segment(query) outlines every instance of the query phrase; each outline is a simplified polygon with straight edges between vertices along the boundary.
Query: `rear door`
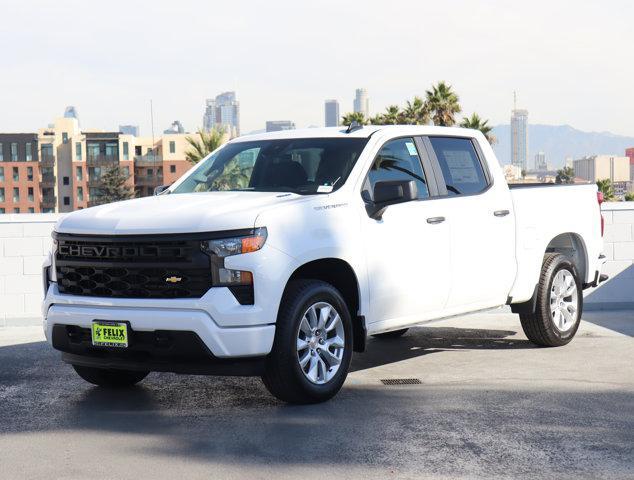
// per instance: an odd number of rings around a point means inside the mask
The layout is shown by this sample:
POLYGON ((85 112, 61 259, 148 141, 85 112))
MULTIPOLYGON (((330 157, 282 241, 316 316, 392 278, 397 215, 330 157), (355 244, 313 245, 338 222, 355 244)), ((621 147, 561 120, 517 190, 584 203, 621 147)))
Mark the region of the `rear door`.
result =
POLYGON ((434 165, 440 192, 439 203, 450 227, 451 259, 451 290, 446 306, 449 311, 467 311, 504 304, 513 282, 516 269, 514 252, 515 246, 515 231, 511 196, 506 183, 495 183, 476 140, 470 138, 435 136, 428 136, 424 140, 434 165))
POLYGON ((433 172, 428 158, 420 158, 425 151, 420 141, 410 137, 389 140, 381 146, 368 172, 362 189, 370 193, 377 182, 393 180, 415 180, 419 196, 417 200, 390 206, 386 209, 379 221, 364 215, 362 219, 368 270, 370 309, 369 323, 375 323, 374 328, 395 328, 436 316, 442 311, 449 293, 450 283, 450 244, 449 229, 441 214, 436 201, 430 196, 436 189, 433 172), (421 160, 426 164, 424 169, 421 160))

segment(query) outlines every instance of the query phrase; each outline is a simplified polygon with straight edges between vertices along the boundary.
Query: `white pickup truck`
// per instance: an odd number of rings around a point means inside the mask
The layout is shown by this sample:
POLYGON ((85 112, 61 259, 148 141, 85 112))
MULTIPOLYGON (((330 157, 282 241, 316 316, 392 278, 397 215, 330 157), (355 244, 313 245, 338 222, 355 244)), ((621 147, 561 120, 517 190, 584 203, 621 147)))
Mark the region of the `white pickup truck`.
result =
POLYGON ((125 201, 74 212, 61 219, 54 230, 54 250, 44 268, 44 326, 47 339, 86 381, 103 386, 126 386, 140 381, 151 371, 229 375, 260 375, 272 395, 291 403, 321 402, 336 394, 346 379, 353 351, 363 352, 367 336, 396 337, 420 322, 511 304, 529 340, 540 346, 559 346, 568 343, 576 333, 582 310, 582 290, 603 280, 601 197, 595 185, 547 186, 508 186, 490 145, 479 131, 423 126, 357 126, 277 132, 236 138, 209 155, 174 184, 152 197, 125 201))

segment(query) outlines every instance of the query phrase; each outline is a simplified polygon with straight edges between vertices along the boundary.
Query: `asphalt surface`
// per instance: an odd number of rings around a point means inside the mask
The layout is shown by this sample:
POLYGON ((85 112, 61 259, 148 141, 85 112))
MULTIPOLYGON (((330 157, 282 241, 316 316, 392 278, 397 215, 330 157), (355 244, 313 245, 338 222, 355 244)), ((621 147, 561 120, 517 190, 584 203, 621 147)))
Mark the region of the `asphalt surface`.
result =
POLYGON ((304 479, 383 478, 634 478, 634 312, 589 313, 573 343, 554 349, 535 348, 524 338, 516 316, 502 313, 476 315, 415 328, 398 340, 370 340, 367 353, 355 356, 352 372, 340 394, 330 402, 314 406, 288 406, 271 398, 258 379, 202 377, 152 373, 140 386, 124 391, 103 390, 84 383, 43 341, 39 328, 0 328, 0 479, 177 478, 300 478, 304 479), (421 385, 384 386, 380 379, 418 378, 421 385))

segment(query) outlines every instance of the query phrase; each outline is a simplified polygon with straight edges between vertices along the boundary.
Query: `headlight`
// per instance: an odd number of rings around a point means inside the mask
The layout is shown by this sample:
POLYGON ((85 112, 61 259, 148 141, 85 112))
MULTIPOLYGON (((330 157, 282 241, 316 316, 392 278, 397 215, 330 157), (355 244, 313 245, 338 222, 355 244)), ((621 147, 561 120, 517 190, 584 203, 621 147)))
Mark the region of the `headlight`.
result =
POLYGON ((267 237, 267 229, 263 227, 255 229, 252 235, 210 240, 203 241, 200 246, 204 252, 215 255, 218 257, 223 258, 234 255, 252 252, 261 249, 265 242, 267 237))
POLYGON ((224 264, 224 259, 229 256, 254 252, 262 248, 267 238, 267 229, 264 227, 253 230, 250 234, 246 235, 202 241, 201 246, 202 251, 209 255, 211 260, 213 286, 226 286, 231 287, 238 286, 253 287, 253 277, 252 272, 246 271, 227 269, 224 264))

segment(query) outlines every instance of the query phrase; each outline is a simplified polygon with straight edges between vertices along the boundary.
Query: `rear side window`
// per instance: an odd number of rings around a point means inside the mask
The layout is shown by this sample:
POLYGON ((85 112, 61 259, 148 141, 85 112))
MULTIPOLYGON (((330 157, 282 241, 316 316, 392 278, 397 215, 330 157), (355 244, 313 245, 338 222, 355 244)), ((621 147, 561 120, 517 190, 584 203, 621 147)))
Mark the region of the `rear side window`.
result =
POLYGON ((374 187, 376 183, 381 181, 404 180, 414 180, 417 186, 418 198, 428 198, 429 196, 425 177, 420 159, 413 138, 402 138, 389 141, 383 146, 377 155, 371 168, 368 175, 371 191, 374 191, 374 187))
POLYGON ((488 184, 483 168, 471 140, 467 139, 450 137, 429 137, 431 143, 441 168, 446 185, 448 195, 452 196, 478 193, 487 188, 488 184))

